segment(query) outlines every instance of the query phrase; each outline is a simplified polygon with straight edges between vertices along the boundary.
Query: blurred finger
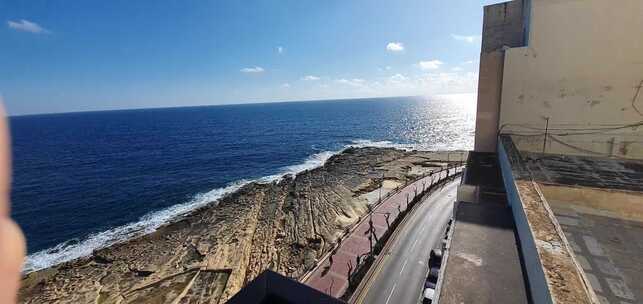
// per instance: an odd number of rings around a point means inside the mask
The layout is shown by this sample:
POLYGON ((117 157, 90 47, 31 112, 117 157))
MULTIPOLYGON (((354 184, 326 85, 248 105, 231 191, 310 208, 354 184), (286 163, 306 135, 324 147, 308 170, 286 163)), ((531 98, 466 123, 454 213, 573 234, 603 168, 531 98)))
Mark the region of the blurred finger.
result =
POLYGON ((21 272, 25 254, 25 242, 24 237, 19 227, 10 218, 0 218, 0 304, 9 304, 16 303, 18 291, 20 286, 21 272))
POLYGON ((22 265, 24 260, 26 246, 24 237, 18 225, 9 217, 10 213, 10 195, 11 171, 10 148, 9 134, 6 117, 2 101, 0 96, 0 289, 0 304, 10 303, 8 304, 16 303, 18 290, 19 290, 22 265))
POLYGON ((0 216, 8 216, 10 209, 9 202, 11 178, 11 169, 10 146, 9 134, 5 112, 2 98, 0 95, 0 216))

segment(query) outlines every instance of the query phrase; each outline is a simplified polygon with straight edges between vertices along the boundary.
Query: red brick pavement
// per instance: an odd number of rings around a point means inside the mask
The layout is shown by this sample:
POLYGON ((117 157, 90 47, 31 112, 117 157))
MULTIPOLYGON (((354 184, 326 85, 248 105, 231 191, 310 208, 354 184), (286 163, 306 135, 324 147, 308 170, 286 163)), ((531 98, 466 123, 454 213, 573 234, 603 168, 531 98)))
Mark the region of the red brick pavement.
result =
MULTIPOLYGON (((332 255, 332 264, 330 261, 330 254, 325 255, 316 268, 309 275, 304 277, 303 282, 308 285, 318 290, 337 298, 343 295, 348 287, 348 283, 347 276, 350 270, 354 270, 357 260, 357 256, 364 256, 368 254, 370 250, 369 232, 369 216, 365 216, 349 234, 343 237, 341 242, 332 255)), ((438 182, 438 174, 440 178, 446 177, 446 170, 417 180, 409 184, 398 192, 383 200, 383 202, 375 207, 371 215, 373 223, 374 233, 378 239, 386 232, 387 228, 385 214, 390 212, 389 223, 393 223, 399 214, 398 205, 403 212, 407 207, 407 193, 409 202, 413 200, 417 190, 418 195, 422 193, 423 181, 426 189, 430 188, 431 182, 438 182)))

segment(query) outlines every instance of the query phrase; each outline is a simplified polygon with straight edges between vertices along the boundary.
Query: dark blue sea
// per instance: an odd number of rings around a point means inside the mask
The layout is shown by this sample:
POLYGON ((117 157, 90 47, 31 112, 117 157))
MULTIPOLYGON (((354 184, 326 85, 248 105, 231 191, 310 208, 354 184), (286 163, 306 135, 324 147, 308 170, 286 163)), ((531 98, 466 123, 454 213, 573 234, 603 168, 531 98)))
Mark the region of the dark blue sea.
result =
POLYGON ((472 148, 475 116, 475 98, 472 94, 431 98, 391 98, 277 103, 70 113, 11 117, 14 174, 12 191, 13 215, 27 236, 29 256, 24 271, 35 270, 91 253, 95 249, 144 233, 150 232, 179 215, 214 201, 250 180, 269 181, 320 165, 332 155, 349 146, 374 146, 436 150, 472 148))

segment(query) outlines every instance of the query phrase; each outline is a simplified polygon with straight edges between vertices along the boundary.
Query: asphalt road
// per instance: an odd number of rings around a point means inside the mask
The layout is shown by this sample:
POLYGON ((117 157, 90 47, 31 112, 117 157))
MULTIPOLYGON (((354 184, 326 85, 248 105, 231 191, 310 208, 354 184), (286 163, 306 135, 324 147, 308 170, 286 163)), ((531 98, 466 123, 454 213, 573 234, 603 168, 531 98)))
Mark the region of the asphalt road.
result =
POLYGON ((399 304, 420 302, 428 267, 428 261, 430 250, 438 245, 442 237, 447 223, 452 214, 453 206, 456 196, 457 186, 459 182, 459 178, 432 193, 426 200, 422 202, 410 216, 391 245, 386 252, 378 268, 364 290, 365 296, 362 303, 385 304, 394 303, 399 304))

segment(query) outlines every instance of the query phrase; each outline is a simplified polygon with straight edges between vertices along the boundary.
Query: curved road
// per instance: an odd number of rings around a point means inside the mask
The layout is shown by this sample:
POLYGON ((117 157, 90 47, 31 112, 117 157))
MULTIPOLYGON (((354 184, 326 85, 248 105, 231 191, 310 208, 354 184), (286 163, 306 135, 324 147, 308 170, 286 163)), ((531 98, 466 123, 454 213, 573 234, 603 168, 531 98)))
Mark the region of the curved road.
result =
POLYGON ((403 303, 419 303, 428 269, 428 260, 431 249, 437 247, 443 236, 446 224, 451 216, 459 182, 459 178, 432 192, 411 215, 385 253, 372 278, 366 285, 361 298, 363 303, 376 304, 403 303))

